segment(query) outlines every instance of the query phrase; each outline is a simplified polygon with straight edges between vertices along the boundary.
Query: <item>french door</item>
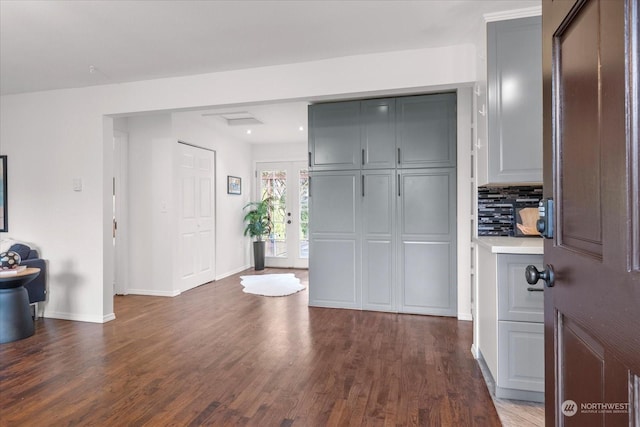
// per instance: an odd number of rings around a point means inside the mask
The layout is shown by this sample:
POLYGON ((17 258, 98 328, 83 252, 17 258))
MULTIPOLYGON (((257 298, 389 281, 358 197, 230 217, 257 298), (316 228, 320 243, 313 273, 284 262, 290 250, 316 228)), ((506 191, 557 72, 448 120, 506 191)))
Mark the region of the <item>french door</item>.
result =
POLYGON ((268 197, 272 197, 274 209, 271 213, 273 225, 271 233, 266 239, 265 258, 265 265, 269 267, 290 268, 308 268, 308 253, 309 249, 308 232, 308 191, 309 185, 308 170, 306 162, 266 162, 257 164, 257 198, 261 200, 268 197))

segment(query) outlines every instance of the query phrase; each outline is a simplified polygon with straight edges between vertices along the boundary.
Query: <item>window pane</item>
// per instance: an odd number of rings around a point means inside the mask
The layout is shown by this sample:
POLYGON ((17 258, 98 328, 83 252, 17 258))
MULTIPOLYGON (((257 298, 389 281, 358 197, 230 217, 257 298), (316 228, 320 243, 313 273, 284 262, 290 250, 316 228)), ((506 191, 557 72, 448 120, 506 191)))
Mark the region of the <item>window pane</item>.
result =
POLYGON ((266 240, 266 256, 271 257, 287 257, 286 236, 286 171, 282 170, 261 171, 261 195, 263 200, 269 197, 273 200, 273 209, 271 213, 271 218, 273 225, 271 233, 266 240))
POLYGON ((300 205, 299 208, 300 216, 299 220, 300 228, 299 254, 300 258, 308 258, 309 252, 308 224, 309 216, 308 195, 309 183, 308 170, 304 169, 299 171, 299 190, 300 188, 299 201, 300 205))

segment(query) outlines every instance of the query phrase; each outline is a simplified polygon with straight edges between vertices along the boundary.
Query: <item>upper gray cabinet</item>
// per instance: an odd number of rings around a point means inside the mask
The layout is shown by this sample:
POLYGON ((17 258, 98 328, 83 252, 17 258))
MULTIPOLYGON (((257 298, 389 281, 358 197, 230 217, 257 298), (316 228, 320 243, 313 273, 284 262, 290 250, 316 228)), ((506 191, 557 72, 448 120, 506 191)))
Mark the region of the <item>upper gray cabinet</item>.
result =
POLYGON ((360 137, 360 101, 342 102, 311 105, 308 110, 309 144, 309 166, 316 170, 336 170, 359 169, 361 162, 360 137))
POLYGON ((366 170, 399 168, 456 167, 456 93, 441 93, 427 95, 357 101, 316 104, 309 106, 309 165, 312 171, 345 170, 361 169, 366 170))
POLYGON ((396 106, 396 100, 392 98, 378 99, 363 101, 361 107, 362 133, 361 131, 362 169, 387 169, 395 167, 396 159, 396 126, 395 122, 396 106))
POLYGON ((487 183, 505 183, 542 182, 542 82, 541 16, 487 23, 488 116, 488 138, 487 175, 483 177, 479 166, 479 173, 481 180, 487 183))
POLYGON ((398 168, 447 167, 455 167, 456 163, 456 94, 452 93, 439 94, 398 98, 396 103, 397 113, 397 144, 398 168))

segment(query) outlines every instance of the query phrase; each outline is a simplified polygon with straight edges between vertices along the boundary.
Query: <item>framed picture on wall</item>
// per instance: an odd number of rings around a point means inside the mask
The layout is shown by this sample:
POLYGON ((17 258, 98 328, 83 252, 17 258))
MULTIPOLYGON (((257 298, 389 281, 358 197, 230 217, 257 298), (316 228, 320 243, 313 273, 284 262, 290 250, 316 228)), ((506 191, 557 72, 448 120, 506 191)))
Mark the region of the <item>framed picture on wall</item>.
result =
POLYGON ((241 177, 229 176, 227 178, 227 193, 229 194, 236 195, 240 195, 241 193, 241 177))
POLYGON ((8 156, 4 155, 0 157, 0 178, 1 180, 0 185, 0 232, 8 232, 7 213, 7 157, 8 156))

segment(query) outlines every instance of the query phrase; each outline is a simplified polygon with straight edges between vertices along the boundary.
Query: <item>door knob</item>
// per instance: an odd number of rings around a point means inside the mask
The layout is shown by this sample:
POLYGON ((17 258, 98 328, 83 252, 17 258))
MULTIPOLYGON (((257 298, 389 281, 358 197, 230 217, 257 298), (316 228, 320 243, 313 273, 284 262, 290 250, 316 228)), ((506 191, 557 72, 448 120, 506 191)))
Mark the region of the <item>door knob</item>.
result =
POLYGON ((555 276, 553 266, 548 263, 543 271, 540 271, 533 265, 526 266, 525 275, 527 283, 532 285, 537 283, 541 278, 544 282, 547 287, 554 287, 555 276))
POLYGON ((288 219, 287 224, 291 224, 292 222, 293 221, 289 220, 288 219))

